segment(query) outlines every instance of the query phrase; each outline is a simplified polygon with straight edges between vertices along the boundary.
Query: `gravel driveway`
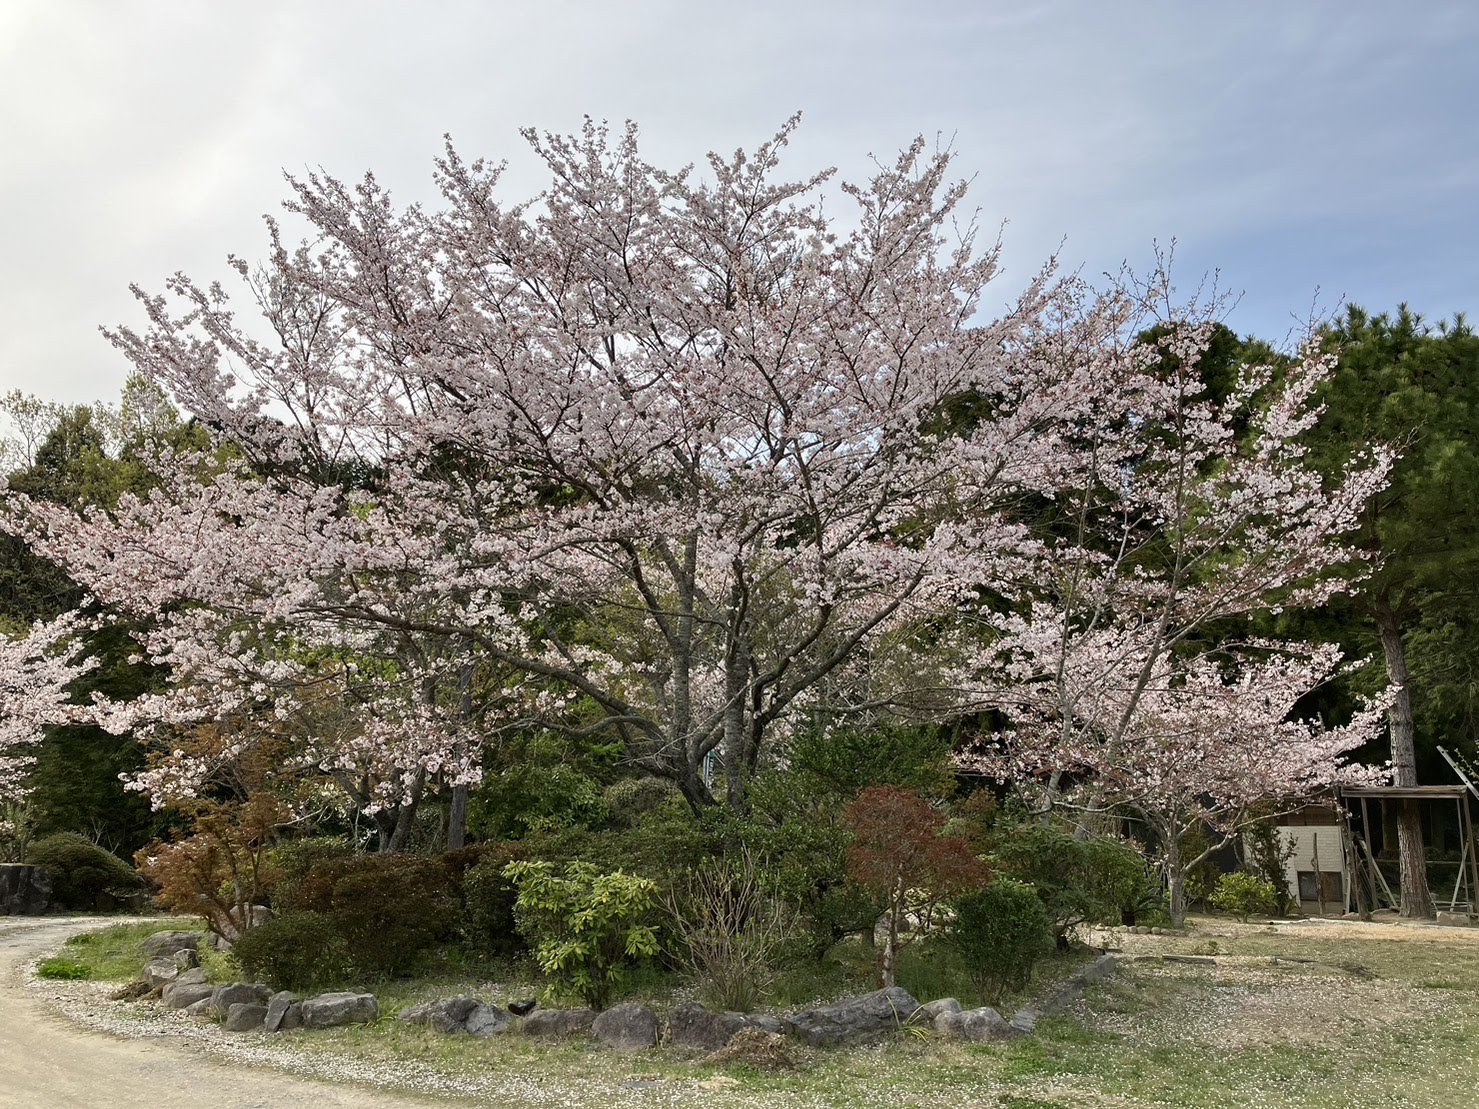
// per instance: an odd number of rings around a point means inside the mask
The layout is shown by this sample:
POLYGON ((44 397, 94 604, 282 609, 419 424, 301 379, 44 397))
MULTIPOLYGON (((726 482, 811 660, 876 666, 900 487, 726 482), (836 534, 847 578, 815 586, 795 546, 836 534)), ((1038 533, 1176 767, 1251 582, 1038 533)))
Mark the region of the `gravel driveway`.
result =
POLYGON ((58 948, 69 935, 114 921, 13 918, 0 918, 0 1107, 34 1109, 217 1109, 265 1109, 306 1104, 314 1109, 423 1109, 448 1102, 389 1095, 354 1085, 335 1085, 256 1068, 215 1061, 179 1044, 154 1039, 125 1040, 81 1029, 49 1010, 22 984, 23 967, 33 958, 58 948))

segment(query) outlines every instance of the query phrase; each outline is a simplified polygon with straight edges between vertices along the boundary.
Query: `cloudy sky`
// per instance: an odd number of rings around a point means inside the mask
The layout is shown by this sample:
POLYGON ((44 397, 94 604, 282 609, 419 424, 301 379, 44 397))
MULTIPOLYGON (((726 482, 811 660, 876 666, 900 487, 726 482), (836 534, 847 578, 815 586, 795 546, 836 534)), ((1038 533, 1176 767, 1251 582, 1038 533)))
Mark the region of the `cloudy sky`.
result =
POLYGON ((67 402, 114 397, 128 368, 96 328, 140 319, 127 286, 157 290, 175 269, 203 280, 225 275, 226 254, 263 255, 261 218, 286 195, 280 173, 321 166, 343 178, 371 169, 404 200, 431 199, 430 164, 448 131, 465 154, 509 158, 508 196, 532 194, 541 182, 517 129, 577 130, 583 115, 639 121, 649 159, 674 166, 765 139, 796 109, 805 117, 788 162, 796 176, 830 164, 862 177, 871 152, 888 156, 919 134, 952 141, 985 223, 1005 222, 1007 283, 1032 271, 1064 241, 1064 262, 1092 274, 1149 261, 1154 241, 1178 240, 1176 270, 1186 285, 1215 270, 1241 298, 1227 321, 1237 330, 1280 339, 1317 304, 1328 313, 1345 300, 1384 309, 1404 300, 1434 318, 1479 304, 1479 8, 1471 2, 1103 0, 749 0, 719 4, 677 0, 259 0, 249 3, 89 0, 4 0, 0 5, 0 392, 15 387, 67 402))

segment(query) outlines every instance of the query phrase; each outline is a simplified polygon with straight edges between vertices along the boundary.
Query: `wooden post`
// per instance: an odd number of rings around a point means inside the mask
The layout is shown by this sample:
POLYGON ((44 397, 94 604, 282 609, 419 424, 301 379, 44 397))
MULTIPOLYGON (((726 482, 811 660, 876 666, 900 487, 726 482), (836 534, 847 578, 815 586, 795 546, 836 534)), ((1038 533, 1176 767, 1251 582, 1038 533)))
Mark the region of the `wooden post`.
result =
POLYGON ((1342 800, 1337 806, 1338 821, 1341 832, 1346 875, 1346 900, 1344 911, 1355 911, 1365 920, 1370 920, 1370 910, 1362 875, 1360 862, 1350 824, 1349 815, 1342 800))
POLYGON ((1324 916, 1326 911, 1323 891, 1324 887, 1319 854, 1319 835, 1317 831, 1313 833, 1312 861, 1315 873, 1316 896, 1320 916, 1324 916))
POLYGON ((1466 855, 1469 866, 1469 915, 1471 919, 1479 918, 1479 845, 1475 844, 1473 819, 1467 795, 1462 804, 1463 823, 1462 834, 1464 842, 1462 859, 1466 855))

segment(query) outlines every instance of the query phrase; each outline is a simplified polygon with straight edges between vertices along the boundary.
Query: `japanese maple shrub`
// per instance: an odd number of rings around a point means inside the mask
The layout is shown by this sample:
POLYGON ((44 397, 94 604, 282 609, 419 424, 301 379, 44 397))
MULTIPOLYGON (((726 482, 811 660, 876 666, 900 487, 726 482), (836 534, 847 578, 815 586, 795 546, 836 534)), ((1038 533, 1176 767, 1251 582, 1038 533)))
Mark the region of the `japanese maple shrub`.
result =
POLYGON ((946 818, 918 792, 890 785, 865 788, 848 807, 845 819, 854 837, 846 855, 850 877, 883 902, 887 936, 879 957, 880 979, 885 987, 894 985, 899 950, 929 930, 941 902, 983 886, 989 877, 989 867, 975 856, 964 837, 944 834, 946 818))

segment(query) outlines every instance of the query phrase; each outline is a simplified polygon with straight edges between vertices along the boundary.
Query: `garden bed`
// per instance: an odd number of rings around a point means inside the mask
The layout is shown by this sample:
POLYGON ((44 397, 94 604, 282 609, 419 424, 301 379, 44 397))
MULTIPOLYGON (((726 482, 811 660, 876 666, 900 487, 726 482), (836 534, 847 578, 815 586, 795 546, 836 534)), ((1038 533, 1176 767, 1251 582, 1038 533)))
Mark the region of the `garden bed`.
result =
MULTIPOLYGON (((631 1055, 595 1050, 584 1039, 550 1042, 519 1036, 448 1036, 389 1019, 395 1009, 469 985, 502 998, 528 989, 529 982, 446 977, 378 989, 384 1017, 374 1025, 284 1036, 234 1035, 176 1014, 161 1015, 153 1002, 107 1002, 110 987, 91 981, 44 982, 43 987, 74 1018, 126 1035, 168 1035, 233 1059, 400 1088, 515 1105, 689 1104, 696 1095, 715 1105, 914 1105, 965 1103, 1043 1109, 1059 1106, 1222 1106, 1467 1105, 1479 1075, 1479 934, 1465 930, 1378 925, 1308 924, 1248 925, 1204 917, 1185 936, 1113 934, 1103 937, 1121 948, 1121 970, 1056 1016, 1045 1016, 1033 1037, 995 1044, 961 1046, 920 1031, 859 1049, 819 1049, 793 1043, 791 1069, 767 1070, 741 1058, 721 1066, 663 1047, 631 1055), (1169 954, 1213 961, 1173 962, 1147 958, 1169 954)), ((681 995, 648 996, 665 1006, 681 995)))

